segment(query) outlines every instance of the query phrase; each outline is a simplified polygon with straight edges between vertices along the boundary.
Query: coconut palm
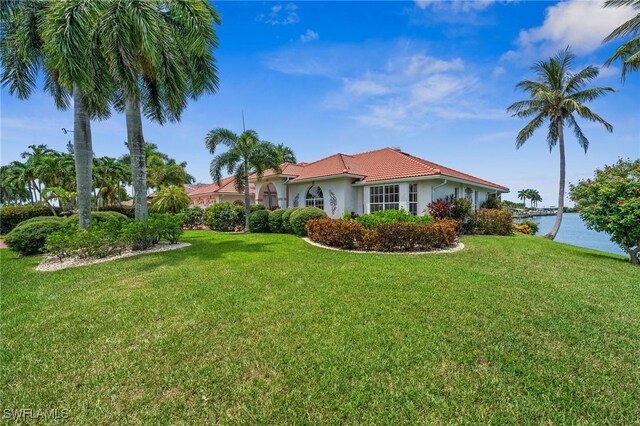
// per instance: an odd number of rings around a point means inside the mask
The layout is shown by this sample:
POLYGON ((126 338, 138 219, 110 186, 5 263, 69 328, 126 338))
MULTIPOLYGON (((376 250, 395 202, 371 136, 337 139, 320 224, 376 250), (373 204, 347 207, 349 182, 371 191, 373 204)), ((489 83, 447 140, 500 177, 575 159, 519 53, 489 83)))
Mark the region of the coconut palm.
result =
POLYGON ((640 0, 608 0, 604 3, 604 7, 621 7, 630 6, 639 12, 632 18, 613 30, 611 34, 605 38, 603 42, 608 42, 616 39, 632 37, 623 43, 605 62, 605 66, 609 66, 614 62, 620 60, 622 64, 622 70, 621 77, 624 82, 627 72, 640 70, 640 0))
POLYGON ((24 202, 30 200, 32 195, 24 182, 17 182, 13 179, 12 172, 12 165, 0 166, 0 204, 15 203, 21 204, 24 202))
POLYGON ((529 190, 529 198, 531 201, 533 206, 537 208, 539 202, 543 201, 542 200, 538 190, 532 189, 529 190))
POLYGON ((545 122, 549 123, 547 134, 547 142, 550 152, 557 144, 559 148, 560 168, 558 211, 554 225, 546 237, 554 240, 561 225, 564 205, 565 183, 565 155, 564 132, 565 125, 572 129, 580 146, 587 152, 590 143, 576 120, 576 115, 584 119, 601 124, 607 131, 612 132, 613 126, 586 106, 585 102, 591 101, 614 89, 607 87, 597 87, 585 88, 587 84, 598 76, 600 70, 594 66, 589 66, 574 74, 571 67, 575 57, 568 48, 548 60, 539 62, 532 67, 538 79, 521 81, 515 86, 530 95, 530 99, 513 103, 506 110, 519 118, 533 118, 516 136, 516 149, 520 148, 545 122))
POLYGON ((211 154, 215 156, 211 162, 210 171, 213 180, 219 184, 222 179, 222 172, 226 169, 227 173, 234 175, 235 188, 240 192, 244 192, 245 204, 245 229, 248 229, 251 202, 250 195, 249 177, 254 174, 259 177, 268 169, 280 170, 280 164, 277 149, 272 143, 260 140, 257 132, 248 129, 239 135, 227 129, 219 128, 211 131, 205 136, 205 144, 211 154), (216 155, 215 152, 221 144, 228 148, 226 152, 216 155))
POLYGON ((123 192, 126 197, 125 185, 129 176, 129 170, 127 166, 121 162, 111 157, 101 157, 94 160, 94 185, 97 191, 95 195, 96 205, 99 201, 104 205, 113 205, 122 201, 123 192))
POLYGON ((179 186, 171 185, 162 187, 157 191, 155 193, 151 205, 151 210, 158 213, 170 213, 174 214, 179 212, 188 206, 190 199, 183 187, 179 186))
POLYGON ((275 148, 280 164, 287 163, 296 163, 297 161, 293 150, 289 147, 281 143, 275 146, 275 148))
POLYGON ((522 200, 525 208, 526 208, 526 200, 529 199, 529 194, 528 190, 524 189, 523 189, 519 191, 518 191, 517 195, 518 199, 522 200))
POLYGON ((28 99, 35 88, 39 72, 44 75, 44 88, 54 99, 57 109, 68 109, 73 98, 74 116, 74 143, 76 179, 79 204, 80 227, 86 227, 90 224, 91 192, 91 159, 92 153, 90 121, 91 117, 107 117, 109 94, 111 86, 102 66, 99 49, 94 46, 93 28, 96 21, 96 2, 85 0, 75 0, 63 2, 40 0, 25 0, 20 2, 3 2, 0 18, 2 39, 0 46, 0 55, 2 66, 2 84, 8 87, 9 93, 21 99, 28 99))
POLYGON ((145 146, 142 128, 142 112, 148 118, 162 124, 167 121, 177 121, 186 106, 187 98, 195 98, 205 92, 214 93, 218 86, 217 72, 211 51, 218 45, 213 25, 221 23, 218 14, 206 0, 179 1, 153 0, 113 0, 108 2, 98 2, 101 8, 98 34, 103 52, 106 57, 110 72, 119 90, 119 99, 116 104, 126 115, 128 146, 130 150, 132 181, 135 199, 136 219, 141 220, 147 218, 147 175, 145 155, 145 146))

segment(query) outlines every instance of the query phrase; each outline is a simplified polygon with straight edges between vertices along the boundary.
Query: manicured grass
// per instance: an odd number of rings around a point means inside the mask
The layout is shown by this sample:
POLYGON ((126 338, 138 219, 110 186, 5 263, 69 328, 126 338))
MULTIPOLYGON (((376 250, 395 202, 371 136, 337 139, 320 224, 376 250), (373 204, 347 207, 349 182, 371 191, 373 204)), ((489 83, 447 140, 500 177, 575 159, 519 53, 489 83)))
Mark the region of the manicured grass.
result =
POLYGON ((10 251, 2 250, 2 323, 1 402, 3 408, 69 409, 70 420, 77 424, 150 423, 154 424, 269 423, 360 423, 629 424, 640 420, 640 272, 621 257, 529 237, 464 237, 466 249, 456 254, 412 256, 343 253, 316 248, 295 237, 284 235, 229 235, 192 230, 184 237, 193 247, 58 272, 38 273, 33 270, 40 258, 17 259, 10 251))

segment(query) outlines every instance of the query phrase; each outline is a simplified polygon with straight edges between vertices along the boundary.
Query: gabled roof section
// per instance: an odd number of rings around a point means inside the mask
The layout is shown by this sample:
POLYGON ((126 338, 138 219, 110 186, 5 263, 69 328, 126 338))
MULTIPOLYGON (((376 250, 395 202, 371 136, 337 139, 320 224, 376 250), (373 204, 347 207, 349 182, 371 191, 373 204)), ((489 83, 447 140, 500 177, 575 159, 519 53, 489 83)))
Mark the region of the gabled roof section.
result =
POLYGON ((278 174, 273 169, 266 171, 263 177, 274 176, 280 176, 293 177, 292 182, 303 181, 334 176, 345 176, 358 177, 364 182, 371 182, 428 176, 439 176, 458 179, 504 191, 510 191, 506 187, 458 171, 411 155, 394 148, 385 148, 351 155, 339 153, 326 157, 311 163, 286 163, 281 166, 283 172, 278 174))
MULTIPOLYGON (((220 185, 216 183, 206 184, 202 185, 186 194, 191 197, 204 195, 221 194, 236 194, 243 195, 235 189, 234 180, 235 179, 232 175, 221 180, 220 185)), ((250 184, 250 193, 253 193, 255 188, 253 184, 250 184)))

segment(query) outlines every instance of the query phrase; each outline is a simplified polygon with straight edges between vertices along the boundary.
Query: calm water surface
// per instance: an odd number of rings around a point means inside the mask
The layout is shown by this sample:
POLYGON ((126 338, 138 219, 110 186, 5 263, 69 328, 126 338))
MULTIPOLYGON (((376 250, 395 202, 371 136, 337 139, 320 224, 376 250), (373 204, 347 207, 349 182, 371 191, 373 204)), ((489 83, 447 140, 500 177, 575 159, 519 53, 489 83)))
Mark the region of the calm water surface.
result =
MULTIPOLYGON (((555 239, 555 241, 608 252, 625 255, 625 251, 609 240, 609 235, 592 230, 587 229, 585 225, 580 218, 578 213, 564 213, 562 223, 560 229, 555 239)), ((555 216, 543 216, 532 219, 540 224, 540 229, 537 235, 543 235, 550 231, 555 220, 555 216)))

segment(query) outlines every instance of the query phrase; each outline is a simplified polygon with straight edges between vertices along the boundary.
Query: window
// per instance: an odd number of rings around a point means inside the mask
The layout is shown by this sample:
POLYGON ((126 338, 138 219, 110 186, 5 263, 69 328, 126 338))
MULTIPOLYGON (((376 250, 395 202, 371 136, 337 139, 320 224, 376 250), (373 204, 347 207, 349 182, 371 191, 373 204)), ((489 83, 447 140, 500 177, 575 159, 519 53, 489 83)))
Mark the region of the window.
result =
POLYGON ((454 190, 454 196, 455 200, 458 200, 460 197, 459 190, 460 189, 456 187, 454 190))
POLYGON ((384 186, 376 186, 370 188, 370 212, 372 213, 376 211, 390 209, 399 209, 399 185, 386 185, 384 186))
POLYGON ((323 193, 320 187, 315 185, 309 188, 306 195, 306 207, 317 207, 324 210, 324 204, 323 193))
POLYGON ((417 184, 409 184, 409 212, 414 215, 417 215, 418 212, 417 201, 418 194, 417 189, 417 184))

